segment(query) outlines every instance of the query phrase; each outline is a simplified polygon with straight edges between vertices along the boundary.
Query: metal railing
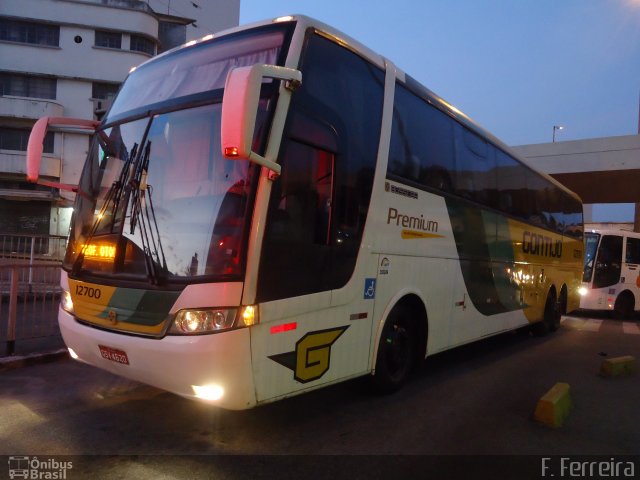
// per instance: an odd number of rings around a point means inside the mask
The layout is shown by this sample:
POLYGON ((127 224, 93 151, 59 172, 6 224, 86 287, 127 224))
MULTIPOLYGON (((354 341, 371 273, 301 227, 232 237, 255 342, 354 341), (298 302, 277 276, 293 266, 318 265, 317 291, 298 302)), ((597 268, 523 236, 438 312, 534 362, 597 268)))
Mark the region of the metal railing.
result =
POLYGON ((67 240, 67 237, 51 235, 28 235, 6 234, 0 234, 0 259, 25 260, 29 260, 32 264, 34 261, 43 262, 61 262, 64 258, 67 240))
POLYGON ((40 263, 33 263, 28 260, 16 261, 0 260, 0 342, 6 342, 6 355, 14 355, 16 341, 56 336, 60 335, 57 319, 57 315, 61 291, 59 283, 60 279, 60 264, 56 262, 40 263))

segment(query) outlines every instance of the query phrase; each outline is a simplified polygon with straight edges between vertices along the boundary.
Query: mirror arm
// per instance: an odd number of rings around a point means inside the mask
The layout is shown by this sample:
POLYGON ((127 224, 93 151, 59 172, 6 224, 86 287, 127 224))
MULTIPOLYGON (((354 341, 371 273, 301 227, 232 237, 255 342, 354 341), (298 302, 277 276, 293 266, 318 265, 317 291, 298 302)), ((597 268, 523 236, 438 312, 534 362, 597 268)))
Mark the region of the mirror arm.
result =
POLYGON ((59 188, 63 190, 76 191, 78 188, 71 185, 39 180, 39 173, 43 150, 43 142, 48 129, 49 125, 66 126, 87 130, 91 133, 95 133, 95 130, 100 123, 99 121, 92 120, 57 117, 41 117, 34 125, 30 134, 27 147, 26 162, 26 174, 28 182, 59 188))
POLYGON ((280 96, 277 109, 287 111, 290 100, 291 93, 301 85, 302 73, 294 69, 271 65, 257 64, 252 66, 235 68, 230 71, 227 77, 224 94, 221 132, 222 144, 222 153, 226 158, 235 159, 247 159, 272 171, 275 176, 279 175, 281 171, 281 166, 270 158, 258 154, 251 149, 254 134, 260 94, 260 88, 263 78, 271 78, 281 80, 285 83, 280 88, 280 96))

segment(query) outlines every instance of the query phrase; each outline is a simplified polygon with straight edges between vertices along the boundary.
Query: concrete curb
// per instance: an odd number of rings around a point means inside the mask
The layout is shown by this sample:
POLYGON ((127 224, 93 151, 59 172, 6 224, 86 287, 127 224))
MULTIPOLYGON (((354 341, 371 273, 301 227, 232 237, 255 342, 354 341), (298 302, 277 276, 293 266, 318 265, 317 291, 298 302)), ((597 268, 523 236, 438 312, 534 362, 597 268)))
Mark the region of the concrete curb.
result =
POLYGON ((0 357, 0 372, 6 371, 33 365, 51 362, 65 358, 69 358, 68 350, 65 348, 54 351, 24 355, 16 355, 8 357, 0 357))
POLYGON ((628 355, 618 357, 610 358, 603 361, 600 370, 600 375, 604 377, 622 377, 632 375, 636 372, 635 357, 628 355))
POLYGON ((572 408, 572 402, 570 392, 570 387, 568 383, 557 382, 538 402, 534 414, 535 420, 547 426, 555 428, 562 426, 572 408))

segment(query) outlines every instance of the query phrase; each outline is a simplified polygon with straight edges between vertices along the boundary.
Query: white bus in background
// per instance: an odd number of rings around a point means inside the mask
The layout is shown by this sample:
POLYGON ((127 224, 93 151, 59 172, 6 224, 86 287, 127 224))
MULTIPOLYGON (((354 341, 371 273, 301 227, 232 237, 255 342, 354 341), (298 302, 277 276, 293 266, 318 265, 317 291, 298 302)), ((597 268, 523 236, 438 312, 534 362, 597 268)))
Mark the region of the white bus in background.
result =
POLYGON ((583 285, 580 291, 581 296, 580 308, 586 310, 612 311, 617 318, 630 319, 637 309, 640 298, 640 233, 621 230, 607 230, 603 229, 585 232, 585 249, 583 285))

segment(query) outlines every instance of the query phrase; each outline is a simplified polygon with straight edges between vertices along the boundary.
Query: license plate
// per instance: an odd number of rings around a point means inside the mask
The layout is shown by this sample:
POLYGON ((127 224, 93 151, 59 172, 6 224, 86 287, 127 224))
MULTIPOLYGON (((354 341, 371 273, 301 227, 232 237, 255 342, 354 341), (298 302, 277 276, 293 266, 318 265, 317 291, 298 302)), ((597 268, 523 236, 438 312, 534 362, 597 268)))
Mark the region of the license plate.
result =
POLYGON ((129 361, 128 358, 127 353, 121 350, 112 348, 107 346, 98 345, 102 357, 108 360, 113 361, 117 363, 129 365, 129 361))

